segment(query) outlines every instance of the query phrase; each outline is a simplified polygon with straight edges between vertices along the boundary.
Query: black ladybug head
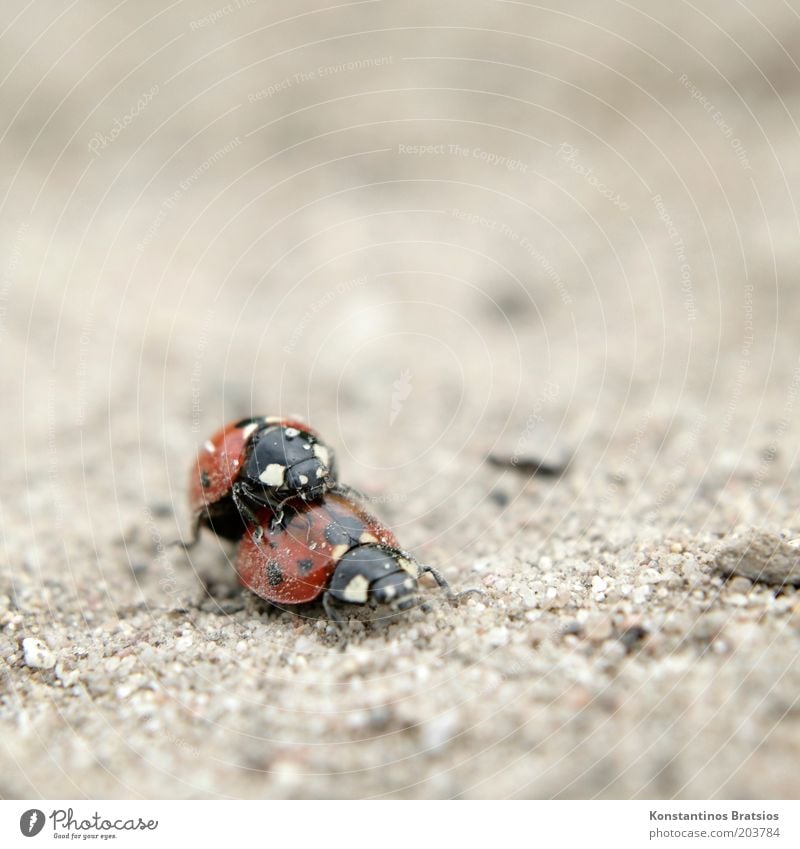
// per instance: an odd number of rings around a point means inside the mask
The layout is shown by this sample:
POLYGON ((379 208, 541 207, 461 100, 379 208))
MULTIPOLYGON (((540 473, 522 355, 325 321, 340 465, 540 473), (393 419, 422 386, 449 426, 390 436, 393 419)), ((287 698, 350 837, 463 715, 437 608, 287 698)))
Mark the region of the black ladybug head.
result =
POLYGON ((387 604, 395 610, 407 610, 416 603, 417 585, 416 579, 412 577, 404 570, 399 570, 385 575, 372 583, 371 588, 372 599, 378 604, 387 604))
POLYGON ((329 592, 337 601, 356 604, 372 603, 389 605, 393 610, 405 610, 416 604, 418 568, 415 563, 407 558, 402 552, 376 544, 367 544, 353 547, 340 559, 331 581, 329 592))
POLYGON ((254 435, 241 474, 251 489, 260 489, 265 495, 267 502, 274 503, 295 497, 308 501, 319 500, 336 482, 333 452, 311 434, 298 428, 281 425, 270 425, 254 435))

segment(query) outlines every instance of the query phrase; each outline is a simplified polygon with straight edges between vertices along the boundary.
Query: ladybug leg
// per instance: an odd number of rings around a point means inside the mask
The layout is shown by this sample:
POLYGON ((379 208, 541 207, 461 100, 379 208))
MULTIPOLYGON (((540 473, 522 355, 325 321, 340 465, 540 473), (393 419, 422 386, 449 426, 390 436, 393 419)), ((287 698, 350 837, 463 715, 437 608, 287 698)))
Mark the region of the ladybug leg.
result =
POLYGON ((456 602, 465 597, 473 594, 482 595, 486 595, 482 590, 475 588, 471 588, 457 593, 453 591, 448 582, 440 572, 434 568, 428 565, 419 565, 420 575, 429 574, 433 577, 437 584, 444 592, 449 601, 456 602))
POLYGON ((322 602, 324 610, 330 621, 332 621, 342 634, 346 633, 347 627, 347 621, 340 611, 330 593, 326 591, 322 598, 322 602))
POLYGON ((444 591, 448 598, 451 598, 455 595, 448 582, 440 572, 431 566, 420 564, 420 575, 429 574, 433 577, 439 587, 444 591))
POLYGON ((199 541, 201 521, 199 516, 194 519, 190 540, 175 539, 168 544, 168 548, 177 547, 187 551, 195 547, 199 541))
POLYGON ((253 527, 253 540, 258 543, 263 535, 263 530, 257 517, 245 499, 245 493, 239 482, 232 485, 231 494, 234 504, 245 522, 253 527))
POLYGON ((369 497, 360 491, 346 484, 337 483, 330 491, 334 494, 350 499, 359 500, 361 503, 370 501, 369 497))

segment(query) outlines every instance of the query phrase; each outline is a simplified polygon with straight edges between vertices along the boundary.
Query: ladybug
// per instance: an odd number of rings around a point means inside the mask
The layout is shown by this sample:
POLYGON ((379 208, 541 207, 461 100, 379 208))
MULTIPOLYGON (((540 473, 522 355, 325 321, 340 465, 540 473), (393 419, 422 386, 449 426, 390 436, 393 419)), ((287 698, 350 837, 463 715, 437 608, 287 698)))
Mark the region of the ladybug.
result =
POLYGON ((279 520, 284 505, 296 499, 303 503, 318 500, 338 484, 334 453, 320 438, 317 432, 298 420, 278 417, 253 417, 227 424, 202 445, 191 471, 189 485, 189 503, 194 522, 193 538, 187 545, 191 546, 197 541, 200 528, 205 525, 222 537, 233 540, 241 538, 248 524, 260 527, 256 514, 263 520, 265 508, 279 520))
POLYGON ((249 527, 239 546, 236 568, 241 584, 268 601, 291 605, 312 602, 321 596, 325 613, 341 629, 346 622, 339 608, 345 605, 386 604, 394 612, 408 609, 417 603, 418 581, 423 574, 430 574, 451 600, 479 590, 469 590, 456 595, 442 575, 432 567, 419 564, 411 555, 401 549, 393 533, 343 495, 329 493, 321 503, 302 504, 286 514, 278 524, 272 521, 268 511, 261 511, 258 516, 261 532, 255 527, 249 527))

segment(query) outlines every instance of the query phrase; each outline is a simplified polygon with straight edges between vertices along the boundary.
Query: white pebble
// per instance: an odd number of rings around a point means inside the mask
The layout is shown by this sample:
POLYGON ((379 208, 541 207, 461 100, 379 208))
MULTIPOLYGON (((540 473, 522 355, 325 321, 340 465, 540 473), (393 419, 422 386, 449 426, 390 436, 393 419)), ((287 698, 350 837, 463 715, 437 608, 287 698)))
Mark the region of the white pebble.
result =
POLYGON ((728 598, 728 603, 734 606, 741 607, 747 606, 748 602, 748 598, 740 593, 733 593, 728 598))
POLYGON ((314 652, 317 647, 316 643, 310 639, 304 636, 300 636, 296 641, 294 647, 294 651, 300 654, 308 654, 314 652))
POLYGON ((600 643, 604 642, 613 634, 612 621, 610 616, 600 613, 592 613, 587 618, 585 626, 585 632, 588 639, 593 642, 600 643))
POLYGON ((32 668, 49 669, 53 668, 56 662, 56 657, 46 644, 37 638, 29 637, 22 640, 22 644, 24 661, 27 666, 32 668))
POLYGON ((653 568, 647 568, 640 573, 639 578, 640 583, 647 584, 658 583, 663 580, 662 574, 653 568))
POLYGON ((507 628, 501 626, 493 628, 488 632, 487 639, 490 646, 495 647, 499 647, 505 645, 508 641, 509 637, 509 633, 507 628))
POLYGON ((522 603, 523 607, 527 609, 531 609, 536 607, 537 603, 535 594, 528 589, 524 588, 517 591, 522 603))
POLYGON ((460 721, 458 715, 452 712, 441 715, 425 723, 423 730, 423 745, 430 751, 436 751, 446 746, 458 731, 460 726, 460 721))

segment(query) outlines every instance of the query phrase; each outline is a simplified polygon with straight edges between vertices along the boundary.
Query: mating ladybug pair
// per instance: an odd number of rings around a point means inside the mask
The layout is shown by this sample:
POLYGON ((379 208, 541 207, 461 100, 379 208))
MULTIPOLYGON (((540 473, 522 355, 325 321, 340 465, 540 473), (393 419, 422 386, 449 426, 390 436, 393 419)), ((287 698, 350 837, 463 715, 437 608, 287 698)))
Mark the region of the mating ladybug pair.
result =
POLYGON ((276 417, 254 417, 226 425, 201 447, 190 477, 189 500, 194 522, 193 545, 202 526, 229 540, 241 540, 235 564, 241 583, 266 600, 290 605, 311 602, 321 596, 328 617, 341 627, 345 621, 339 608, 344 605, 386 604, 396 612, 416 605, 419 577, 428 572, 452 600, 476 590, 455 595, 442 575, 432 567, 422 565, 400 547, 393 533, 352 501, 353 491, 338 483, 334 452, 304 422, 276 417))

